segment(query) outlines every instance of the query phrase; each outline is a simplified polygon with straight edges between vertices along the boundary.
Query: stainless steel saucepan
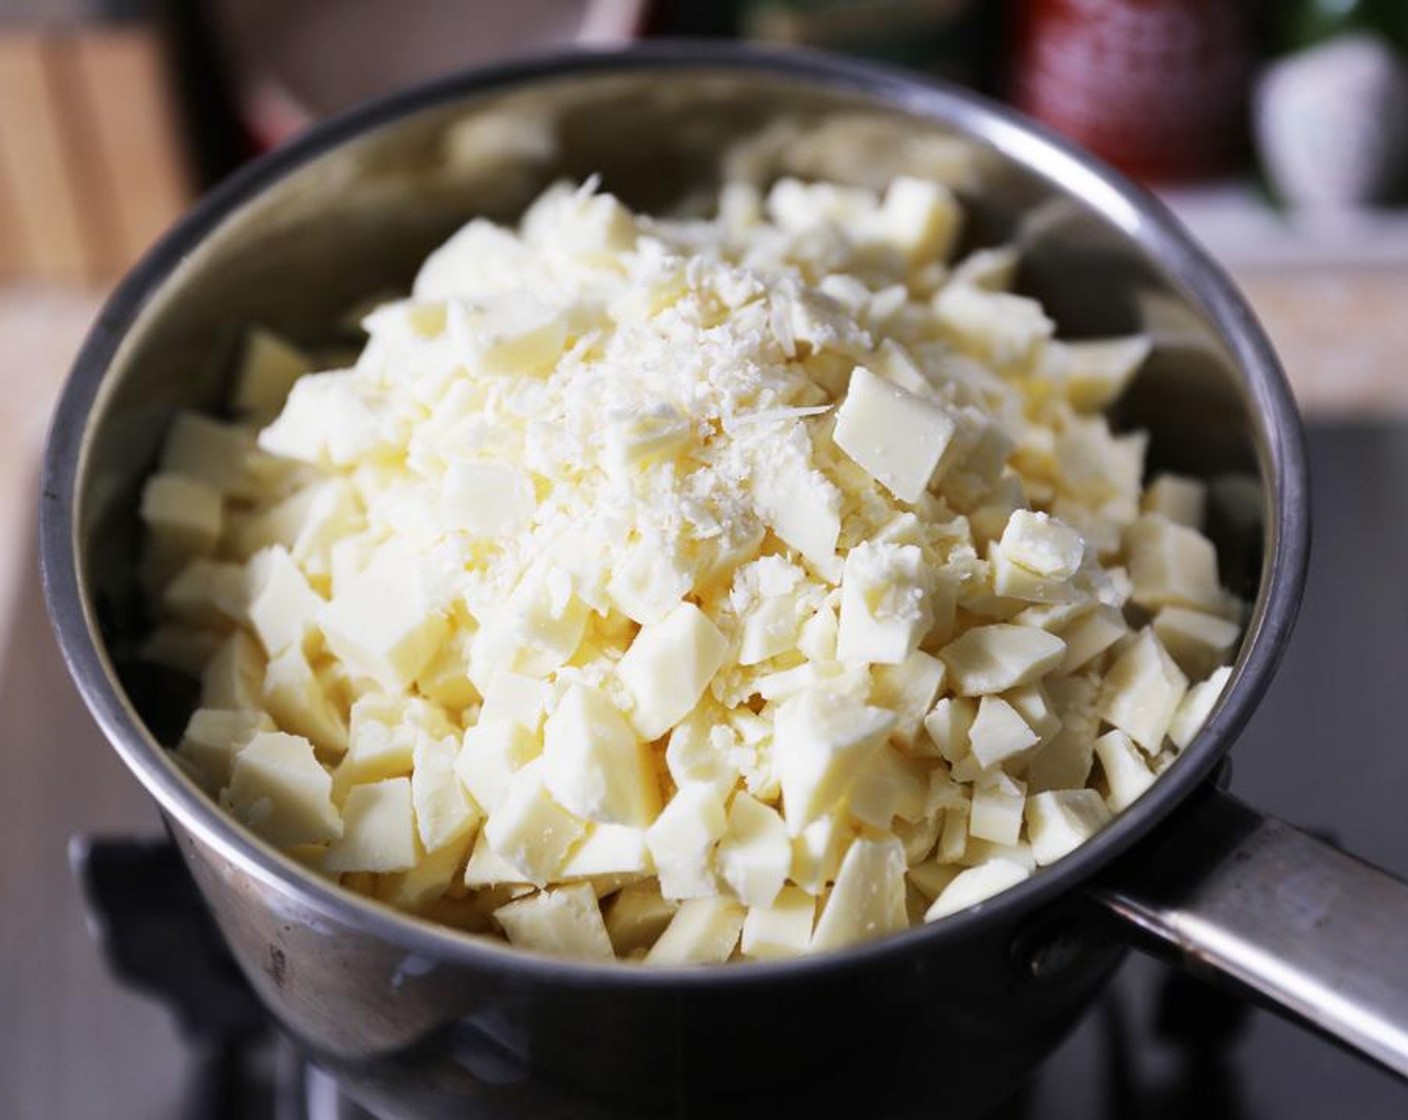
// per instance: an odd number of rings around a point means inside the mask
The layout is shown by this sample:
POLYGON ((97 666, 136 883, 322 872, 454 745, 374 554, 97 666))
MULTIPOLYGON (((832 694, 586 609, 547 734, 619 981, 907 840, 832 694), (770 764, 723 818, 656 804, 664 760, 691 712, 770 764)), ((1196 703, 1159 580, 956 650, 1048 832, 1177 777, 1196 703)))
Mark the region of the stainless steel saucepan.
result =
POLYGON ((255 164, 203 201, 117 289, 82 350, 55 417, 44 472, 41 539, 47 601, 67 662, 91 711, 127 764, 156 799, 235 956, 274 1017, 363 1104, 396 1116, 971 1115, 1006 1094, 1057 1044, 1137 939, 1237 984, 1401 1074, 1408 1074, 1408 888, 1384 874, 1240 803, 1216 789, 1220 762, 1263 693, 1290 634, 1307 560, 1309 520, 1302 431, 1274 355, 1241 296, 1155 200, 1063 142, 981 98, 894 72, 821 56, 760 53, 722 46, 668 45, 619 53, 563 56, 454 77, 355 110, 255 164), (680 206, 724 174, 763 177, 786 172, 878 184, 899 171, 947 177, 970 206, 972 244, 1018 243, 1023 253, 1019 287, 1043 300, 1066 337, 1149 331, 1157 349, 1121 408, 1120 423, 1149 430, 1153 464, 1214 480, 1222 576, 1254 605, 1231 685, 1202 734, 1142 799, 1097 838, 1049 870, 970 911, 870 944, 798 962, 666 971, 549 959, 418 921, 342 891, 243 831, 188 780, 164 750, 190 708, 180 684, 152 678, 132 657, 145 620, 136 587, 137 493, 175 408, 219 408, 224 386, 215 356, 230 325, 258 321, 314 344, 361 298, 406 287, 418 260, 470 215, 510 219, 549 180, 601 173, 606 187, 640 209, 680 206))

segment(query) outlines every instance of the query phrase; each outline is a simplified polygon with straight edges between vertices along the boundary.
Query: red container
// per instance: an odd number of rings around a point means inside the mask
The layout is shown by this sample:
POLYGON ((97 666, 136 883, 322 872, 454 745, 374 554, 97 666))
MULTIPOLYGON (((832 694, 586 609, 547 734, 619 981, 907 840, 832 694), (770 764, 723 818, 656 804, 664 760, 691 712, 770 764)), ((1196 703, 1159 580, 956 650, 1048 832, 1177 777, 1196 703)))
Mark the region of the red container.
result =
POLYGON ((1254 59, 1248 4, 1237 0, 1020 0, 1016 8, 1013 98, 1019 107, 1137 178, 1159 181, 1198 179, 1226 170, 1241 152, 1245 140, 1246 105, 1254 59))

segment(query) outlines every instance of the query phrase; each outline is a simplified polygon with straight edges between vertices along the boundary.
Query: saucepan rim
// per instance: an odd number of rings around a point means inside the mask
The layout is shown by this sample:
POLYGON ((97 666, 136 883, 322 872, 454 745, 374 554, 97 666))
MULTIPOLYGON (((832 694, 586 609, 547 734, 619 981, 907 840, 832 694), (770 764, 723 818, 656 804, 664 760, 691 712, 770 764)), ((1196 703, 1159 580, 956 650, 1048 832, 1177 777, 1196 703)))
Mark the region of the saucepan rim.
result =
POLYGON ((1303 435, 1291 394, 1269 342, 1233 283, 1155 197, 1046 129, 979 95, 901 71, 819 53, 696 42, 659 42, 615 51, 558 53, 456 74, 353 108, 244 168, 196 204, 115 289, 84 342, 56 409, 45 454, 39 536, 44 593, 63 656, 93 716, 123 760, 171 818, 249 876, 330 918, 438 961, 511 969, 527 978, 576 987, 715 988, 804 980, 833 969, 892 963, 904 954, 933 954, 1072 893, 1146 835, 1207 780, 1262 696, 1283 651, 1300 601, 1309 552, 1308 487, 1303 435), (1241 372, 1241 386, 1258 433, 1259 468, 1270 492, 1271 515, 1259 589, 1231 686, 1203 731, 1139 801, 1081 849, 1024 882, 960 914, 842 950, 791 961, 660 969, 624 962, 587 963, 537 954, 406 915, 342 889, 269 846, 229 816, 172 763, 125 698, 102 643, 82 573, 77 502, 87 458, 91 413, 105 376, 129 331, 194 247, 264 190, 348 141, 447 103, 563 79, 649 72, 739 72, 859 95, 979 140, 1087 203, 1158 261, 1215 327, 1241 372))

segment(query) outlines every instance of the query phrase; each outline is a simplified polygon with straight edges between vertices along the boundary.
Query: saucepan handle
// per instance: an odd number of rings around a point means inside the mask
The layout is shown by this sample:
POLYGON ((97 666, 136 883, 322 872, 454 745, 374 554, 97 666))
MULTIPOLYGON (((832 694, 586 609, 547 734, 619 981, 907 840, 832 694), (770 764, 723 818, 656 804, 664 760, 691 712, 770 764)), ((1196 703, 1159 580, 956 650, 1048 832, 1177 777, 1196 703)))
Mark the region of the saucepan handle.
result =
POLYGON ((1153 843, 1094 891, 1096 899, 1135 930, 1140 946, 1177 959, 1191 971, 1238 986, 1264 1004, 1333 1038, 1403 1077, 1408 1077, 1408 884, 1300 830, 1262 814, 1225 793, 1210 789, 1153 843))

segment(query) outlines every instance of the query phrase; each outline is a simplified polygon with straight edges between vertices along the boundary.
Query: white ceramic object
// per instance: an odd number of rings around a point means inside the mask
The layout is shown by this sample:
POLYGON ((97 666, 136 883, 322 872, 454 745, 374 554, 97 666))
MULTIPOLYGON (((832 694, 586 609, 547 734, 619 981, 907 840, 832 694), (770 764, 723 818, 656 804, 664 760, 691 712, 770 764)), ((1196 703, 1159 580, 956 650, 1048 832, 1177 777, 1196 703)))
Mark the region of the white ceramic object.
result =
POLYGON ((1390 45, 1375 34, 1348 33, 1285 58, 1267 68, 1257 85, 1254 104, 1254 126, 1261 157, 1274 186, 1286 201, 1297 206, 1320 209, 1353 208, 1384 200, 1401 182, 1408 152, 1408 69, 1390 45))

